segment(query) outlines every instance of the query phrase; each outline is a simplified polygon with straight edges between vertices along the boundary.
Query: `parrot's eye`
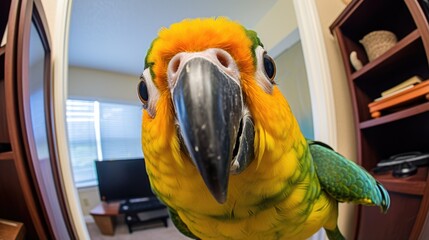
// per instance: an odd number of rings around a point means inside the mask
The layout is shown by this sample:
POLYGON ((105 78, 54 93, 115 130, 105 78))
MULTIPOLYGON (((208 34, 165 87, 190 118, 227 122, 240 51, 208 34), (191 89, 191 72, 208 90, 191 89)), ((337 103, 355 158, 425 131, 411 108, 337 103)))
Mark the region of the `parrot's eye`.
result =
POLYGON ((276 68, 274 60, 267 54, 266 53, 263 55, 264 67, 266 75, 271 81, 273 84, 274 82, 274 78, 276 74, 276 68))
POLYGON ((138 85, 138 95, 140 100, 143 104, 143 108, 145 108, 146 109, 148 105, 148 101, 149 97, 147 85, 145 80, 142 76, 140 79, 142 79, 141 80, 138 85))

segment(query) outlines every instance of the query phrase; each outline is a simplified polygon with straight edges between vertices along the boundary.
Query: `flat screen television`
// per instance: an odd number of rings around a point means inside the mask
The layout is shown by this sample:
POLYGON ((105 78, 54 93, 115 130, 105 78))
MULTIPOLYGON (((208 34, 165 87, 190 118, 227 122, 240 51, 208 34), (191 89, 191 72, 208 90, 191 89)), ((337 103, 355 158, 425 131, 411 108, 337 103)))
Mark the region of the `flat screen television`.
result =
POLYGON ((155 197, 151 189, 149 179, 145 167, 145 162, 143 158, 131 159, 111 160, 95 161, 96 170, 98 178, 98 182, 100 197, 101 200, 106 202, 124 200, 143 198, 151 198, 155 197))

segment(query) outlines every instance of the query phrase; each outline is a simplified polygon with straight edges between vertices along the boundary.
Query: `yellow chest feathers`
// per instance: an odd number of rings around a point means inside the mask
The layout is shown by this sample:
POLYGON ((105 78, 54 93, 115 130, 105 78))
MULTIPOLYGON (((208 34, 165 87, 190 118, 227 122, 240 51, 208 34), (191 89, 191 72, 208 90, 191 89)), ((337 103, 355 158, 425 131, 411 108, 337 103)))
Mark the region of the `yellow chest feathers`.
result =
POLYGON ((171 161, 171 159, 179 157, 181 153, 174 151, 159 154, 156 158, 151 156, 151 153, 145 153, 148 171, 151 178, 152 187, 163 201, 178 212, 179 216, 188 226, 191 231, 203 239, 228 239, 227 236, 237 239, 256 239, 266 234, 276 234, 280 236, 297 238, 306 237, 308 233, 321 227, 327 221, 329 213, 334 209, 329 198, 322 193, 313 168, 310 163, 311 159, 308 150, 302 140, 293 146, 289 146, 288 150, 281 154, 266 150, 259 161, 254 161, 242 174, 230 176, 227 200, 225 204, 218 204, 210 194, 195 167, 187 160, 171 161), (170 159, 170 161, 164 161, 160 158, 170 159))

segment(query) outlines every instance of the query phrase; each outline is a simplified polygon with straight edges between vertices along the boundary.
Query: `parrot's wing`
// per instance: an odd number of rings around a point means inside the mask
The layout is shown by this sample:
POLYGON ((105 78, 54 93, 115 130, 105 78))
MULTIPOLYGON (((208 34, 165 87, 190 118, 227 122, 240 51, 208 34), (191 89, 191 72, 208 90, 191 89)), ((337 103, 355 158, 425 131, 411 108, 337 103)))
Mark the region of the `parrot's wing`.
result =
POLYGON ((336 152, 332 148, 325 144, 320 142, 307 140, 309 145, 316 171, 322 187, 327 193, 339 201, 352 202, 365 205, 375 205, 380 206, 383 212, 386 213, 390 205, 390 198, 386 189, 378 182, 365 170, 354 162, 347 159, 336 152))
POLYGON ((181 219, 177 212, 172 208, 168 207, 169 212, 170 216, 171 219, 176 228, 183 234, 188 237, 194 239, 198 239, 189 229, 187 226, 181 219))

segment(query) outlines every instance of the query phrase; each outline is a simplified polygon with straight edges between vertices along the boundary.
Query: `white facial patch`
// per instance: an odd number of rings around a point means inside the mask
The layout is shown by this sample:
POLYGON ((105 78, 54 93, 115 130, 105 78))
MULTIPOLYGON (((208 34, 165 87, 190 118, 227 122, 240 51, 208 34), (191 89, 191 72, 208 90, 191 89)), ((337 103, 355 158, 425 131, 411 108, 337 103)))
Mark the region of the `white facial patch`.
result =
POLYGON ((258 84, 266 93, 271 94, 273 90, 273 85, 269 78, 267 76, 265 72, 264 61, 264 56, 265 52, 266 52, 264 48, 260 46, 258 46, 255 50, 255 54, 257 61, 256 67, 255 78, 258 84))
POLYGON ((143 81, 145 81, 147 86, 149 99, 148 97, 147 111, 152 118, 154 118, 156 114, 156 103, 158 102, 159 96, 159 92, 152 79, 152 77, 150 73, 150 69, 148 68, 146 68, 142 74, 144 79, 143 81))

